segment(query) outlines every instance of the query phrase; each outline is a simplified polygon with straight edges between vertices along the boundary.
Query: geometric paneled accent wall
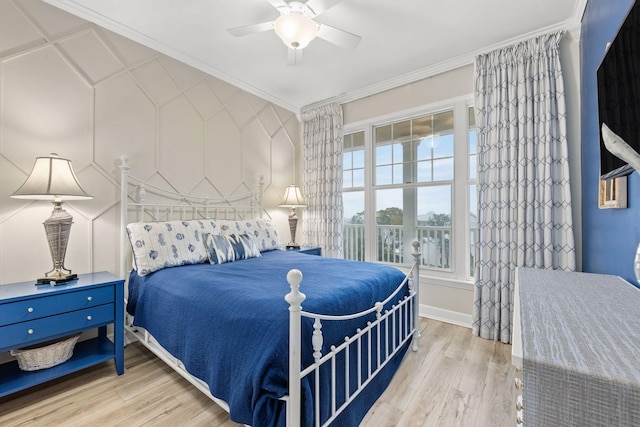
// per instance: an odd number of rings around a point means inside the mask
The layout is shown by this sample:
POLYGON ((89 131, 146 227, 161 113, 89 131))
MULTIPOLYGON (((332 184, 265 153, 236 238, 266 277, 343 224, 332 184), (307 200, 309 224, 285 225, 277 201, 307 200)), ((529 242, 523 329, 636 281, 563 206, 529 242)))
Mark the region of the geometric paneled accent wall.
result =
POLYGON ((51 213, 51 203, 16 200, 9 197, 26 178, 36 157, 53 152, 71 160, 82 186, 95 199, 64 204, 74 218, 66 260, 67 267, 78 273, 102 270, 118 272, 119 224, 119 157, 124 154, 129 156, 132 176, 189 194, 216 197, 243 193, 257 188, 260 175, 265 177, 265 205, 284 239, 288 241, 287 210, 277 207, 287 185, 297 183, 300 146, 300 124, 294 113, 141 45, 36 0, 0 0, 0 283, 35 279, 50 269, 51 263, 42 223, 51 213))

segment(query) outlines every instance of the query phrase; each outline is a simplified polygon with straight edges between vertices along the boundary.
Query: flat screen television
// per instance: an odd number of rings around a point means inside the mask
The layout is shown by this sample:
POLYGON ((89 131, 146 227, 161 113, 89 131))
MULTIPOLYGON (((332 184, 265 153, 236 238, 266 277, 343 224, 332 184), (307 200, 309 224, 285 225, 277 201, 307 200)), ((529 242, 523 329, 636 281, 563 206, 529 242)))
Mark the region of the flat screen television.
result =
MULTIPOLYGON (((633 149, 640 154, 640 1, 636 1, 609 47, 607 52, 597 72, 598 96, 599 130, 604 122, 612 131, 623 139, 633 149)), ((600 140, 601 179, 608 179, 628 175, 635 170, 623 160, 608 151, 605 146, 601 135, 600 140)))

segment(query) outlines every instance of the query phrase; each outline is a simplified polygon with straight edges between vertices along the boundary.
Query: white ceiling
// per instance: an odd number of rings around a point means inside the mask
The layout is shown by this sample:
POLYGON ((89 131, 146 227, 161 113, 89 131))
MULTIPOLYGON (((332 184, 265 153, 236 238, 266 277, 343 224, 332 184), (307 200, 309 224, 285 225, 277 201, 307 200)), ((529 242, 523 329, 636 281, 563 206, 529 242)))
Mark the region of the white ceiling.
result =
POLYGON ((305 48, 302 65, 287 66, 287 48, 272 30, 237 38, 228 33, 227 28, 274 20, 280 13, 266 0, 43 0, 46 2, 177 59, 292 111, 299 112, 306 106, 326 100, 354 99, 470 62, 475 54, 534 33, 552 29, 575 27, 579 22, 587 0, 344 0, 317 17, 317 21, 361 36, 362 40, 355 50, 348 51, 317 38, 305 48))

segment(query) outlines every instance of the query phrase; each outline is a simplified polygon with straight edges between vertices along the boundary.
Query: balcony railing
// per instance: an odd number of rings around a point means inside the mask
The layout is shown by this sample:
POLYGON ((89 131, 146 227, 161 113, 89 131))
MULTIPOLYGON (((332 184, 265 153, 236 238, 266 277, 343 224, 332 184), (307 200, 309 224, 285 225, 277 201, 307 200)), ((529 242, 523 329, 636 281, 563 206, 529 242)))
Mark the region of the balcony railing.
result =
POLYGON ((363 224, 345 224, 343 230, 343 246, 344 258, 347 259, 360 261, 364 261, 364 249, 365 245, 364 226, 363 224))
MULTIPOLYGON (((421 265, 433 268, 444 269, 451 269, 451 227, 443 226, 417 226, 417 237, 421 244, 422 261, 421 265)), ((411 255, 412 249, 411 245, 412 237, 405 249, 403 227, 398 225, 377 225, 376 230, 377 249, 376 260, 382 262, 405 264, 410 264, 412 260, 411 255)), ((345 224, 343 234, 344 257, 347 259, 364 261, 365 236, 363 224, 345 224)), ((470 256, 469 275, 473 276, 475 272, 475 244, 478 231, 473 227, 470 231, 470 256)))

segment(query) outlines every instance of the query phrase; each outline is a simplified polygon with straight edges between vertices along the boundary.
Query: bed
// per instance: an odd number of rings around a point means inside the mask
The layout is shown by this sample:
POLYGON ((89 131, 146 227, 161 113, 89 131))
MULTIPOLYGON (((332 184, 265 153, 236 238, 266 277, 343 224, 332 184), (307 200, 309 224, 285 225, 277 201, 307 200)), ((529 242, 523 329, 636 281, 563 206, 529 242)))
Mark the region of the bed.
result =
POLYGON ((127 336, 139 341, 228 412, 233 421, 252 426, 352 426, 358 424, 387 386, 409 348, 417 351, 419 248, 414 242, 414 264, 408 275, 386 265, 327 258, 282 250, 276 231, 262 208, 262 179, 257 193, 219 200, 202 199, 169 193, 140 182, 129 176, 127 159, 123 158, 121 168, 121 218, 124 231, 121 246, 122 275, 128 277, 127 336))

